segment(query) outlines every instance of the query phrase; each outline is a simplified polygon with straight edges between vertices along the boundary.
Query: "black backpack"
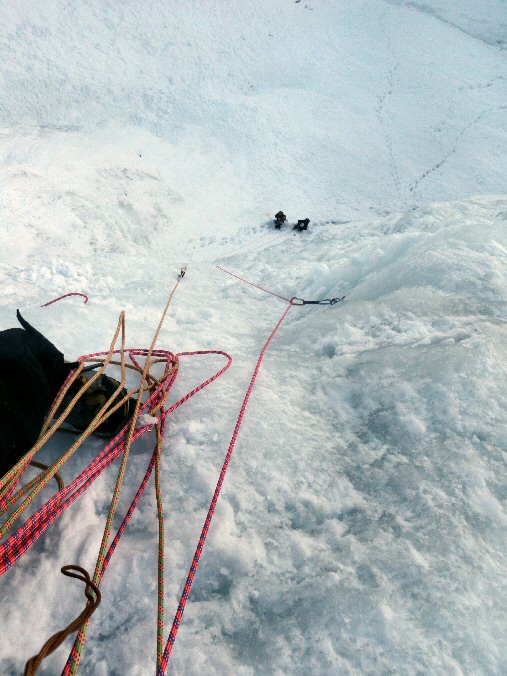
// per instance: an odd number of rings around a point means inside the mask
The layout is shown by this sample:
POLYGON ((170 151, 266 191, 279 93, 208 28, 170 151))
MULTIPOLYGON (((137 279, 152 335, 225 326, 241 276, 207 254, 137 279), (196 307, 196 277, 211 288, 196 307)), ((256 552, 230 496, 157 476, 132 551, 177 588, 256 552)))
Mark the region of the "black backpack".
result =
POLYGON ((37 441, 45 418, 55 397, 68 375, 78 365, 74 363, 65 363, 63 354, 46 338, 28 323, 17 310, 17 318, 23 328, 12 328, 0 332, 0 478, 24 456, 37 441))
MULTIPOLYGON (((112 396, 120 385, 120 382, 103 372, 88 388, 81 396, 61 427, 62 431, 82 432, 89 426, 104 405, 112 396)), ((135 408, 135 399, 129 399, 94 431, 97 436, 108 437, 113 437, 121 430, 131 417, 135 408)), ((95 375, 94 370, 86 370, 74 381, 65 396, 55 416, 57 418, 80 389, 95 375)), ((109 407, 111 408, 128 394, 126 388, 122 388, 109 407)))

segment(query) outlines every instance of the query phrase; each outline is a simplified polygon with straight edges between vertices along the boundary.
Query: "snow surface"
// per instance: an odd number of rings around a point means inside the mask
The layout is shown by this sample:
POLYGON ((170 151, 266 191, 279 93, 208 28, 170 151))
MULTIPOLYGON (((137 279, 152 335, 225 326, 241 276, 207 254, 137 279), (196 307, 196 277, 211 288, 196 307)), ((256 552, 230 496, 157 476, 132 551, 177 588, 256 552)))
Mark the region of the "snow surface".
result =
MULTIPOLYGON (((284 303, 222 273, 217 263, 282 295, 314 298, 347 295, 343 305, 293 308, 269 350, 252 397, 170 663, 174 674, 507 674, 506 502, 507 420, 506 357, 507 227, 507 6, 504 0, 360 0, 261 0, 247 2, 36 2, 5 0, 0 21, 0 329, 14 326, 17 307, 70 358, 108 348, 120 309, 126 309, 128 344, 147 347, 181 265, 189 263, 158 345, 172 350, 223 349, 234 355, 233 368, 173 415, 166 436, 163 479, 167 517, 167 617, 172 618, 241 403, 262 345, 284 310, 284 303), (311 218, 309 233, 272 230, 271 217, 281 207, 290 219, 311 218), (41 309, 40 304, 68 291, 87 291, 90 303, 72 299, 41 309)), ((0 674, 21 674, 27 658, 82 610, 82 587, 60 575, 59 566, 74 562, 93 569, 116 471, 111 467, 14 568, 1 578, 0 674)), ((153 489, 146 494, 103 579, 103 603, 94 616, 81 672, 96 676, 153 674, 155 667, 156 595, 156 508, 153 489)), ((173 396, 177 398, 223 363, 217 357, 185 361, 173 396)), ((148 461, 152 441, 145 439, 135 447, 120 508, 126 508, 148 461)), ((104 445, 95 439, 63 471, 68 482, 104 445)), ((71 646, 69 640, 42 666, 40 674, 59 674, 71 646)), ((64 433, 39 458, 56 458, 72 437, 64 433)))

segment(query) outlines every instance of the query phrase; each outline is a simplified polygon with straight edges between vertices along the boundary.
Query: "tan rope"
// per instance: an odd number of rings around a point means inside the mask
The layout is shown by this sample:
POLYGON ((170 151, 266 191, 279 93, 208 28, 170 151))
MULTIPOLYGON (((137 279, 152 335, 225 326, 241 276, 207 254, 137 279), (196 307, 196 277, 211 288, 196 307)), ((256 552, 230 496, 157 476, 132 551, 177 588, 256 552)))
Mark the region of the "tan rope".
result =
MULTIPOLYGON (((43 463, 36 461, 32 460, 30 464, 34 467, 45 471, 50 467, 43 463)), ((54 477, 57 482, 59 490, 63 490, 65 486, 64 482, 59 474, 55 473, 54 477)), ((37 482, 39 479, 40 475, 34 479, 33 482, 37 482)))
MULTIPOLYGON (((65 487, 58 471, 100 424, 133 397, 137 395, 136 406, 129 426, 127 439, 114 495, 107 521, 93 581, 86 570, 78 566, 64 566, 61 573, 86 582, 85 594, 88 600, 85 609, 67 628, 53 635, 44 645, 39 652, 26 663, 25 676, 34 676, 45 658, 57 649, 69 635, 79 630, 78 650, 83 649, 89 620, 101 599, 99 585, 104 561, 103 552, 107 544, 130 451, 144 393, 158 387, 178 369, 177 363, 159 379, 149 372, 153 365, 167 360, 160 358, 151 358, 174 294, 180 282, 179 278, 170 295, 150 346, 141 375, 140 385, 112 405, 125 386, 127 367, 141 373, 140 367, 125 364, 125 314, 121 312, 116 330, 107 357, 99 360, 102 365, 95 375, 82 386, 55 422, 53 420, 68 390, 81 374, 86 361, 98 361, 94 358, 84 359, 62 388, 51 407, 38 440, 34 446, 0 481, 0 495, 8 497, 7 509, 16 504, 25 494, 30 493, 14 513, 0 528, 0 539, 5 535, 14 523, 54 476, 61 490, 65 487), (62 456, 49 467, 32 459, 66 419, 81 396, 100 376, 109 365, 121 366, 121 381, 116 389, 99 411, 88 427, 62 456), (45 471, 13 495, 9 496, 9 489, 24 472, 29 463, 45 471), (120 361, 113 360, 113 352, 121 329, 120 361), (80 575, 70 572, 75 569, 80 575)), ((160 433, 157 428, 157 480, 160 484, 160 461, 162 441, 160 433)), ((160 660, 163 639, 159 629, 157 652, 160 660)), ((154 412, 166 403, 167 394, 150 413, 154 412)), ((163 514, 163 507, 159 502, 158 511, 163 514)), ((162 544, 163 540, 163 530, 158 534, 162 544)), ((163 560, 159 561, 159 572, 161 567, 163 572, 163 560)), ((163 585, 159 593, 163 594, 163 585)))
MULTIPOLYGON (((51 435, 61 426, 79 398, 103 372, 106 366, 113 365, 122 367, 122 378, 118 388, 109 398, 85 431, 78 439, 72 448, 72 455, 90 435, 85 433, 89 430, 93 431, 104 422, 130 399, 140 394, 140 388, 136 388, 130 391, 112 407, 110 407, 119 390, 125 385, 127 368, 142 373, 141 369, 137 366, 126 363, 124 357, 121 362, 111 358, 117 336, 116 332, 108 355, 104 357, 89 357, 84 359, 79 368, 65 384, 51 408, 38 441, 44 439, 50 423, 62 401, 66 393, 81 373, 86 362, 94 362, 102 366, 96 375, 85 384, 71 401, 67 408, 51 428, 51 435)), ((20 500, 39 484, 46 475, 38 476, 20 489, 6 501, 3 511, 6 512, 16 505, 20 500)), ((148 372, 146 373, 147 389, 151 391, 161 385, 162 381, 174 373, 176 366, 160 380, 148 372)), ((70 456, 65 458, 65 454, 50 467, 63 466, 70 456)), ((158 363, 166 363, 166 358, 155 358, 150 361, 150 367, 158 363)), ((4 494, 8 495, 12 480, 18 482, 15 475, 4 487, 4 494)), ((5 523, 0 530, 0 540, 9 529, 5 523)), ((48 466, 39 464, 32 460, 30 464, 49 470, 48 466)), ((57 472, 53 474, 58 482, 60 477, 57 472)), ((31 502, 35 496, 30 495, 26 500, 31 502)), ((156 412, 162 404, 152 410, 152 414, 156 412)), ((121 314, 118 322, 125 322, 121 314)), ((63 488, 65 484, 59 482, 59 489, 63 488)), ((124 354, 124 340, 123 341, 123 356, 124 354)), ((122 334, 124 339, 124 328, 122 334)), ((48 483, 44 481, 44 486, 48 483)))
POLYGON ((73 621, 64 629, 56 633, 48 639, 41 649, 38 654, 30 658, 25 665, 25 669, 24 676, 35 676, 43 660, 60 646, 70 634, 74 633, 80 629, 92 615, 100 603, 101 599, 101 593, 98 587, 91 579, 87 571, 83 568, 77 565, 66 565, 60 570, 64 575, 81 580, 86 583, 85 593, 87 600, 86 606, 77 618, 73 621))
MULTIPOLYGON (((112 498, 93 577, 93 581, 99 585, 101 581, 105 563, 105 557, 112 527, 125 474, 142 399, 147 377, 151 363, 151 357, 174 295, 181 280, 180 276, 170 294, 147 354, 139 389, 139 394, 128 432, 127 439, 112 498)), ((79 632, 74 643, 75 656, 71 666, 71 674, 74 676, 78 670, 82 652, 86 643, 89 621, 83 627, 79 632)))

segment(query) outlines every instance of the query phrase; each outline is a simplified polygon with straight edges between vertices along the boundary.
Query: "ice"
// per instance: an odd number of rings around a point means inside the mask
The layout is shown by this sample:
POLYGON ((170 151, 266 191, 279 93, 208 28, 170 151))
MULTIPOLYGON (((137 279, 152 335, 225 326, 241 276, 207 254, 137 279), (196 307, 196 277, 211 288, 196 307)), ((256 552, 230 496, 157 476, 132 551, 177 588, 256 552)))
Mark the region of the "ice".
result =
MULTIPOLYGON (((170 625, 235 423, 261 347, 286 308, 284 302, 223 273, 216 264, 286 298, 346 298, 336 305, 293 307, 269 348, 253 392, 170 662, 174 674, 506 674, 506 378, 507 210, 505 10, 503 1, 308 0, 304 2, 208 3, 103 2, 38 4, 9 0, 2 5, 0 87, 0 330, 16 325, 16 307, 70 359, 108 348, 121 310, 126 310, 128 346, 148 347, 181 266, 188 265, 159 338, 159 347, 175 351, 221 349, 232 353, 233 367, 168 419, 162 462, 166 531, 166 623, 170 625), (275 231, 271 219, 281 208, 293 223, 308 216, 309 232, 275 231), (71 290, 87 293, 91 299, 69 298, 45 308, 39 306, 71 290)), ((81 613, 85 598, 80 584, 62 577, 59 567, 75 562, 93 571, 117 469, 104 473, 1 580, 0 673, 15 676, 49 637, 81 613)), ((142 676, 155 670, 157 551, 156 501, 149 485, 101 583, 104 599, 92 621, 82 674, 142 676)), ((132 451, 118 513, 124 514, 145 471, 155 442, 153 430, 132 451)), ((183 357, 173 401, 222 367, 221 357, 183 357)), ((104 446, 95 438, 62 471, 69 482, 104 446)), ((70 649, 70 639, 42 665, 41 673, 59 674, 70 649)), ((41 453, 41 461, 58 458, 70 438, 63 434, 41 453)))

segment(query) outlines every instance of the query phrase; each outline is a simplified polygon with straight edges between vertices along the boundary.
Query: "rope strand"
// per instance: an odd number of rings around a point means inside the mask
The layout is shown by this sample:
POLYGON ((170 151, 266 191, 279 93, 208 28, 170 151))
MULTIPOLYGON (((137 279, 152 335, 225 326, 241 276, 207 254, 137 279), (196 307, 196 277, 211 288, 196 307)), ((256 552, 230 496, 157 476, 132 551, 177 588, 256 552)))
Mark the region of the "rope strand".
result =
POLYGON ((157 676, 165 676, 169 660, 183 616, 184 611, 190 595, 191 589, 208 534, 209 529, 218 501, 227 470, 229 466, 250 397, 252 392, 265 354, 272 340, 293 306, 289 303, 283 314, 272 332, 266 341, 260 353, 248 388, 241 407, 218 480, 199 539, 174 619, 172 626, 164 651, 161 663, 157 670, 157 676))
POLYGON ((72 292, 63 295, 44 304, 40 307, 46 307, 63 299, 72 296, 80 296, 85 298, 84 303, 85 305, 89 300, 88 296, 84 293, 78 292, 72 292))
POLYGON ((269 294, 279 298, 285 301, 290 303, 290 299, 283 296, 277 293, 270 291, 239 276, 231 272, 220 266, 215 266, 219 269, 233 277, 241 281, 265 292, 269 294))
POLYGON ((66 576, 78 579, 86 583, 85 592, 87 603, 85 608, 76 619, 69 624, 66 628, 56 633, 46 641, 39 653, 28 660, 25 667, 24 676, 35 676, 43 660, 57 649, 65 640, 70 635, 78 630, 91 616, 101 602, 101 593, 97 585, 93 583, 87 571, 83 568, 77 565, 67 565, 61 568, 61 572, 66 576))

